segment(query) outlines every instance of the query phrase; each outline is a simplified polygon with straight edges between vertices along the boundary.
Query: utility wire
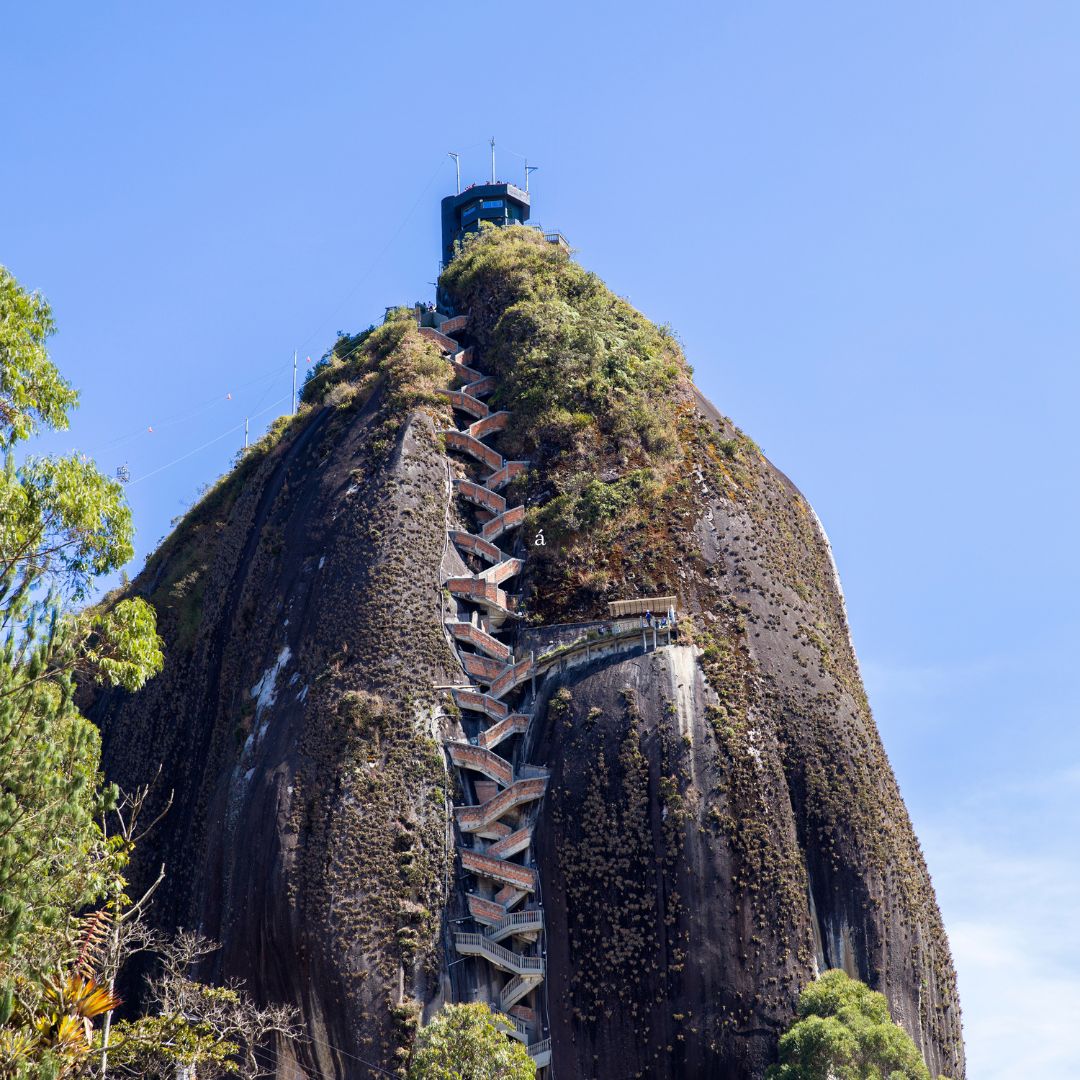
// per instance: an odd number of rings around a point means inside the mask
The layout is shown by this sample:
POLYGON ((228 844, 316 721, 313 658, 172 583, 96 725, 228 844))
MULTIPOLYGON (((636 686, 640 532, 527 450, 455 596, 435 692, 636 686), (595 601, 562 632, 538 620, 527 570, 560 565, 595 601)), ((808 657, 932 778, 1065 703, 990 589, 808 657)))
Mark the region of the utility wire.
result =
MULTIPOLYGON (((127 487, 134 486, 144 480, 154 476, 191 457, 212 445, 222 440, 233 433, 243 429, 246 421, 233 426, 221 434, 171 461, 131 481, 127 487)), ((268 406, 259 413, 247 418, 249 420, 272 410, 283 402, 291 399, 291 395, 279 399, 268 406)))
MULTIPOLYGON (((186 412, 174 414, 166 419, 156 421, 153 425, 155 432, 164 430, 191 419, 226 400, 227 395, 218 394, 186 412)), ((93 456, 116 447, 134 438, 148 433, 146 427, 140 427, 98 446, 93 456)), ((238 385, 235 389, 237 392, 248 387, 274 378, 291 367, 291 357, 289 362, 238 385)))
MULTIPOLYGON (((398 238, 416 211, 444 163, 440 160, 429 176, 412 205, 389 239, 378 252, 354 287, 340 300, 332 313, 301 342, 300 349, 304 348, 360 289, 398 238)), ((162 431, 192 419, 221 403, 226 398, 218 394, 190 410, 175 414, 150 426, 162 431)), ((153 476, 191 457, 244 427, 244 423, 240 423, 196 448, 132 481, 129 487, 153 476)), ((98 446, 95 456, 108 450, 113 450, 137 437, 150 433, 148 429, 140 428, 98 446)), ((293 360, 287 362, 236 386, 238 391, 274 378, 290 368, 293 360)), ((286 398, 280 398, 266 408, 247 416, 248 421, 267 412, 281 403, 292 398, 291 394, 286 398)), ((340 361, 346 361, 362 347, 358 345, 336 358, 340 361)), ((487 144, 478 142, 464 148, 468 150, 487 144)), ((515 157, 524 157, 511 150, 507 150, 515 157)), ((257 406, 266 398, 265 390, 257 406)))
MULTIPOLYGON (((327 1041, 312 1035, 309 1031, 304 1031, 300 1040, 318 1044, 344 1057, 358 1062, 375 1072, 381 1075, 397 1078, 398 1074, 387 1070, 376 1064, 342 1049, 327 1041)), ((283 1057, 276 1049, 270 1046, 259 1046, 258 1052, 273 1058, 276 1066, 283 1064, 283 1057)))
MULTIPOLYGON (((360 279, 341 299, 334 308, 297 347, 298 351, 305 348, 366 282, 412 218, 444 163, 440 160, 439 164, 434 168, 411 206, 390 237, 370 262, 360 279)), ((192 409, 155 422, 151 426, 157 430, 162 430, 184 422, 215 406, 225 399, 225 394, 219 394, 192 409)), ((117 436, 98 446, 92 457, 113 449, 148 432, 144 426, 122 435, 117 436)), ((292 358, 277 367, 236 386, 237 391, 272 378, 291 368, 292 358)))

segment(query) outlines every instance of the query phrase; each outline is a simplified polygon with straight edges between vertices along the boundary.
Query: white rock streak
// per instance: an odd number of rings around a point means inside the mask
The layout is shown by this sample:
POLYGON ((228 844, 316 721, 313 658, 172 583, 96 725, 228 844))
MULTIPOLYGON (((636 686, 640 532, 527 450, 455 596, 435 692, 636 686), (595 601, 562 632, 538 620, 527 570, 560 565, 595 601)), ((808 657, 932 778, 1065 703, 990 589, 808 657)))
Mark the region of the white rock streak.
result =
POLYGON ((267 668, 260 680, 250 689, 251 696, 256 698, 256 715, 260 716, 267 709, 274 705, 277 695, 277 680, 280 673, 287 663, 291 656, 291 651, 288 645, 284 645, 281 650, 274 664, 267 668))

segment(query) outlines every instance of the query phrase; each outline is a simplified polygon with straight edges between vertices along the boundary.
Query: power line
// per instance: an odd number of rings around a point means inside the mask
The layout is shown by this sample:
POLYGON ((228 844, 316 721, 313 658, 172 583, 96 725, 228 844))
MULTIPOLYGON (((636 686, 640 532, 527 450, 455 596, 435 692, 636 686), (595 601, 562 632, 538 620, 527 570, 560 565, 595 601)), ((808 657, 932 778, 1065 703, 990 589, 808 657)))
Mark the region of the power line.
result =
MULTIPOLYGON (((366 282, 412 218, 444 163, 441 158, 439 164, 434 168, 411 206, 390 237, 370 262, 360 279, 341 299, 330 314, 301 342, 296 351, 305 348, 366 282)), ((156 422, 150 426, 161 430, 189 420, 224 400, 224 395, 218 394, 190 410, 156 422)), ((99 445, 92 456, 111 450, 148 432, 147 428, 140 427, 99 445)), ((271 378, 288 369, 288 364, 283 364, 237 386, 236 391, 271 378)), ((265 393, 256 405, 256 409, 265 398, 265 393)))
MULTIPOLYGON (((246 434, 249 420, 265 414, 286 400, 290 400, 290 398, 280 398, 275 401, 265 408, 248 415, 243 422, 236 425, 198 447, 186 453, 166 464, 129 482, 127 486, 130 487, 171 467, 191 457, 235 432, 244 429, 246 434)), ((347 352, 337 358, 341 361, 345 361, 359 350, 364 342, 360 342, 347 352)))
MULTIPOLYGON (((440 158, 439 164, 434 168, 408 211, 388 240, 371 261, 364 273, 354 286, 339 302, 333 311, 301 343, 300 348, 305 347, 356 293, 367 280, 413 216, 438 173, 445 164, 440 158)), ((248 415, 244 423, 236 425, 198 447, 130 482, 131 487, 189 458, 246 426, 247 421, 263 414, 287 399, 280 398, 265 409, 258 409, 270 388, 268 384, 256 405, 257 411, 248 415)), ((232 397, 230 392, 225 395, 218 394, 191 409, 156 422, 156 428, 160 431, 188 421, 232 397)), ((119 436, 99 446, 93 456, 115 449, 142 435, 153 433, 155 424, 119 436)), ((271 380, 290 368, 289 361, 250 379, 235 388, 239 390, 271 380)), ((359 344, 336 358, 342 362, 347 360, 361 348, 359 344)), ((291 361, 295 382, 297 349, 291 361)), ((464 148, 469 150, 486 144, 479 142, 464 148)), ((290 399, 296 409, 295 387, 290 399)), ((523 157, 511 150, 512 156, 523 157)))
MULTIPOLYGON (((232 393, 218 394, 185 412, 175 414, 163 420, 156 420, 153 425, 156 431, 164 430, 191 419, 226 400, 232 393)), ((91 456, 113 449, 134 438, 148 433, 146 426, 125 433, 99 445, 91 456)), ((238 385, 235 389, 239 391, 248 387, 277 377, 286 369, 284 364, 238 385)))
POLYGON ((245 428, 247 421, 272 410, 289 398, 280 398, 269 406, 219 435, 175 459, 131 481, 129 487, 134 486, 144 480, 156 475, 189 458, 220 441, 233 433, 245 428))
MULTIPOLYGON (((358 1062, 377 1073, 383 1075, 397 1078, 398 1074, 387 1070, 376 1064, 336 1046, 324 1039, 318 1037, 305 1030, 302 1035, 300 1041, 306 1041, 318 1044, 342 1056, 358 1062)), ((258 1047, 258 1052, 273 1058, 276 1066, 280 1066, 284 1060, 282 1054, 275 1048, 268 1045, 258 1047)))
MULTIPOLYGON (((238 424, 193 450, 139 478, 130 482, 128 486, 133 486, 142 480, 154 475, 190 457, 211 445, 223 439, 228 435, 242 428, 246 429, 248 420, 255 418, 269 411, 286 400, 291 400, 291 395, 287 398, 279 398, 264 409, 249 415, 243 423, 238 424)), ((346 352, 337 356, 336 359, 341 362, 346 361, 363 347, 364 342, 362 341, 346 352)))

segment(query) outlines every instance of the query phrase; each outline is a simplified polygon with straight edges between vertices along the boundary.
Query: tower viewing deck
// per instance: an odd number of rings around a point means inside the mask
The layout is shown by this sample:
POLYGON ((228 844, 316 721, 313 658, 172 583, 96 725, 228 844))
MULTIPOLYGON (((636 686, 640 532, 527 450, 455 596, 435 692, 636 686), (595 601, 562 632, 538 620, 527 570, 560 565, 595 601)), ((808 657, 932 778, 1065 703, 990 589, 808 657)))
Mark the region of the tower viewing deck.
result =
POLYGON ((481 220, 497 226, 523 223, 529 219, 530 205, 530 194, 511 183, 484 183, 470 186, 460 193, 443 198, 441 204, 442 230, 442 259, 445 267, 454 257, 454 245, 468 233, 479 231, 481 220))

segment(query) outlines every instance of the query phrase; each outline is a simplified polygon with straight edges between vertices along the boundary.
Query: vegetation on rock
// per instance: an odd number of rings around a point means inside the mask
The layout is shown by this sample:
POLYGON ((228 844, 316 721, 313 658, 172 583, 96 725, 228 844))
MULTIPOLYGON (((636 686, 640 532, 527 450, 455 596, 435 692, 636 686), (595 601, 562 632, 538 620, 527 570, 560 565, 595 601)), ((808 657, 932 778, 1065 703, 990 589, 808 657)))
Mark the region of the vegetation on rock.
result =
POLYGON ((246 486, 259 484, 259 472, 277 445, 295 441, 317 415, 317 406, 333 406, 339 413, 332 428, 344 425, 356 412, 371 403, 376 409, 369 446, 371 468, 379 464, 394 446, 413 409, 421 408, 447 419, 447 402, 436 390, 449 382, 449 370, 437 347, 418 334, 415 321, 408 308, 389 308, 384 323, 355 335, 342 334, 331 350, 311 369, 302 389, 298 414, 278 416, 264 435, 238 456, 235 466, 207 490, 147 561, 150 567, 165 565, 166 573, 156 577, 150 600, 167 621, 180 631, 173 643, 184 648, 193 642, 201 621, 210 553, 217 544, 237 499, 246 486))
MULTIPOLYGON (((485 371, 498 375, 501 383, 492 401, 512 414, 501 445, 505 456, 531 459, 534 468, 524 481, 529 512, 526 533, 544 532, 545 546, 534 549, 524 583, 528 608, 545 620, 598 615, 628 572, 640 579, 642 591, 672 591, 678 579, 673 524, 681 520, 688 493, 687 474, 693 467, 682 431, 692 396, 689 367, 671 330, 654 324, 535 230, 510 226, 469 237, 440 280, 459 310, 470 312, 468 335, 482 353, 485 371)), ((732 429, 727 444, 729 466, 736 468, 749 442, 732 429)))
POLYGON ((365 403, 380 383, 386 386, 385 406, 386 419, 400 421, 414 408, 425 405, 439 408, 446 403, 437 394, 437 389, 447 384, 449 376, 447 364, 438 347, 419 334, 413 312, 406 307, 388 309, 383 325, 370 328, 357 335, 342 335, 331 349, 310 372, 302 390, 302 401, 307 404, 356 405, 365 403))

